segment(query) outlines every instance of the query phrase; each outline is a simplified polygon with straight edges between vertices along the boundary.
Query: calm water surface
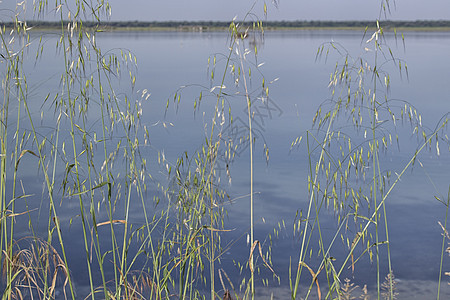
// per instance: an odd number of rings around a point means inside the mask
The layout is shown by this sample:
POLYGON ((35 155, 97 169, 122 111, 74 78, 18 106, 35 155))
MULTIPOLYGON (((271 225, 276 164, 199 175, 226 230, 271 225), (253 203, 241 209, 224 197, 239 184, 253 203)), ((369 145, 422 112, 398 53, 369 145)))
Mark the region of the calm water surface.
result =
MULTIPOLYGON (((293 263, 298 261, 300 238, 292 235, 292 225, 297 211, 306 211, 308 200, 307 184, 308 166, 306 148, 290 149, 292 141, 299 136, 306 138, 306 131, 311 128, 313 116, 319 105, 330 98, 329 77, 339 56, 332 54, 326 59, 316 60, 317 49, 321 44, 333 41, 345 47, 353 58, 364 54, 365 40, 361 32, 333 31, 287 31, 283 32, 266 32, 264 43, 260 45, 258 61, 265 63, 260 69, 267 81, 280 78, 270 86, 271 113, 265 112, 258 121, 255 167, 255 201, 256 239, 263 241, 284 220, 286 228, 279 231, 278 237, 272 236, 274 269, 281 277, 281 285, 286 288, 290 257, 293 263), (264 138, 270 150, 270 161, 265 163, 261 142, 264 138)), ((181 86, 198 85, 210 88, 208 58, 216 54, 222 64, 221 54, 226 54, 228 46, 227 33, 129 32, 99 34, 98 41, 103 49, 127 48, 137 56, 138 64, 136 90, 148 89, 152 96, 144 104, 143 122, 150 130, 150 147, 142 151, 151 161, 156 158, 157 151, 164 151, 167 159, 173 163, 186 151, 192 154, 199 148, 204 140, 204 122, 201 112, 210 109, 214 99, 207 98, 194 116, 193 101, 201 89, 195 86, 184 89, 180 106, 176 109, 171 105, 166 113, 166 103, 181 86), (166 128, 162 122, 173 123, 166 128)), ((387 201, 393 270, 398 280, 438 280, 442 240, 442 231, 437 222, 445 219, 445 206, 436 200, 435 196, 447 198, 450 182, 448 145, 443 145, 439 157, 434 149, 423 152, 419 158, 424 167, 416 166, 413 171, 409 170, 387 201)), ((445 112, 450 111, 450 33, 421 33, 407 32, 405 43, 388 35, 387 42, 398 56, 407 62, 409 76, 397 74, 394 64, 386 63, 385 69, 391 73, 391 87, 387 97, 409 101, 421 112, 423 125, 433 129, 445 112)), ((222 264, 229 273, 239 278, 232 260, 244 262, 248 257, 248 249, 245 235, 249 227, 249 151, 242 151, 231 166, 231 184, 223 182, 233 201, 227 205, 228 215, 226 228, 233 229, 232 233, 223 235, 225 241, 237 241, 222 259, 222 264)), ((77 218, 78 203, 67 201, 60 209, 61 218, 67 220, 74 219, 74 225, 65 228, 74 239, 67 240, 70 258, 72 262, 72 271, 79 286, 86 285, 82 239, 77 218)), ((400 172, 416 149, 417 143, 409 124, 392 129, 401 135, 400 152, 395 145, 382 153, 382 169, 400 172)), ((60 70, 50 61, 55 57, 44 57, 38 67, 30 67, 30 79, 38 80, 32 91, 37 98, 48 90, 58 90, 60 70)), ((376 265, 368 260, 367 255, 356 266, 354 276, 349 270, 346 274, 359 284, 373 286, 376 281, 376 265)), ((322 216, 321 225, 326 243, 330 241, 336 231, 337 218, 330 209, 322 216)), ((238 111, 237 116, 245 119, 243 98, 231 98, 232 106, 238 111)), ((346 254, 346 247, 338 240, 329 255, 339 258, 346 254)), ((37 191, 41 188, 34 178, 36 173, 25 174, 37 191)), ((450 270, 450 258, 444 257, 444 270, 450 270)), ((315 235, 311 241, 312 248, 316 250, 318 241, 315 235)), ((387 266, 385 261, 381 262, 382 274, 387 274, 387 266)), ((158 179, 158 166, 149 168, 158 179)), ((311 255, 311 265, 315 262, 316 252, 311 255)), ((45 230, 46 217, 40 226, 45 230)), ((355 232, 355 228, 349 225, 348 231, 355 232)), ((89 115, 96 119, 98 111, 89 115)), ((252 82, 256 89, 260 82, 252 82)), ((386 247, 381 247, 384 257, 386 247)), ((41 130, 46 130, 44 121, 41 130)))

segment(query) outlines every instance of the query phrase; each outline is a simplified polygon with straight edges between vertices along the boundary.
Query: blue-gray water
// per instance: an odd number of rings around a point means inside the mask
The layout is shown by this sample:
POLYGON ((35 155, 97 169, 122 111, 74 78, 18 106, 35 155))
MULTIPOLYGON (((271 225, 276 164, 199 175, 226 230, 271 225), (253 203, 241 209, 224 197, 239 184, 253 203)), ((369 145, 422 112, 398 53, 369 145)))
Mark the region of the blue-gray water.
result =
MULTIPOLYGON (((354 31, 284 31, 280 32, 266 32, 264 42, 259 45, 258 62, 264 64, 259 68, 267 81, 280 78, 270 86, 271 115, 266 110, 257 121, 258 135, 255 152, 255 207, 256 239, 263 241, 272 233, 274 270, 282 277, 281 286, 287 286, 287 274, 291 256, 293 265, 298 261, 300 238, 291 236, 296 211, 306 212, 308 203, 307 181, 308 169, 308 157, 304 147, 291 149, 291 144, 299 135, 306 139, 306 131, 311 128, 313 115, 321 103, 330 98, 329 77, 339 56, 331 53, 327 60, 315 58, 319 45, 332 41, 343 46, 355 58, 365 53, 365 42, 370 36, 363 37, 363 33, 354 31), (265 161, 261 142, 264 138, 270 151, 269 163, 265 161), (286 227, 276 238, 273 231, 283 219, 286 227)), ((194 116, 193 102, 201 89, 194 84, 210 89, 210 68, 208 72, 208 57, 215 55, 222 64, 224 59, 220 54, 227 54, 229 40, 226 33, 134 32, 99 33, 97 39, 103 50, 122 48, 127 49, 136 55, 138 62, 136 88, 131 97, 138 97, 139 90, 147 89, 152 94, 143 105, 143 124, 150 128, 150 147, 142 151, 151 161, 150 171, 158 179, 159 170, 155 163, 157 151, 163 151, 171 164, 186 151, 191 154, 198 150, 204 140, 204 122, 202 111, 210 109, 214 98, 206 98, 194 116), (171 104, 167 113, 165 111, 167 99, 171 99, 180 86, 190 86, 182 91, 181 103, 177 109, 171 104)), ((438 280, 442 243, 442 231, 437 221, 444 222, 446 207, 436 200, 435 195, 447 200, 450 182, 448 145, 443 143, 438 157, 434 145, 418 157, 424 168, 416 164, 413 170, 408 170, 387 201, 390 247, 394 274, 400 280, 438 280)), ((408 74, 398 75, 394 64, 386 63, 385 68, 391 75, 391 85, 388 98, 408 101, 422 113, 422 122, 425 127, 434 128, 442 116, 450 110, 450 33, 427 33, 406 32, 404 45, 401 38, 395 39, 388 34, 387 43, 393 48, 395 55, 407 62, 408 74)), ((231 184, 224 180, 223 184, 233 200, 227 207, 229 216, 226 220, 225 228, 234 230, 229 234, 224 234, 224 241, 237 241, 223 257, 222 263, 231 274, 233 260, 245 262, 248 257, 248 249, 245 235, 249 228, 249 151, 245 148, 231 165, 231 184)), ((67 227, 67 234, 78 238, 66 240, 74 278, 79 285, 86 285, 85 258, 79 223, 76 216, 79 212, 78 203, 69 204, 67 200, 59 210, 60 219, 67 221, 74 217, 74 225, 67 227)), ((400 125, 392 131, 400 134, 400 152, 395 143, 380 156, 382 169, 400 173, 418 146, 410 125, 400 125)), ((33 95, 46 95, 46 90, 59 89, 59 69, 50 57, 44 57, 32 70, 28 80, 37 82, 32 88, 33 95)), ((345 273, 359 284, 375 285, 376 265, 368 261, 367 254, 355 267, 355 274, 345 273)), ((336 231, 337 218, 330 209, 328 215, 322 214, 321 225, 326 245, 336 231)), ((340 258, 345 254, 346 248, 338 239, 329 256, 340 258)), ((231 99, 231 105, 241 112, 245 112, 245 102, 236 97, 231 99)), ((450 270, 450 257, 444 256, 444 270, 450 270)), ((381 264, 382 274, 388 273, 385 259, 381 264)), ((36 172, 23 175, 32 183, 36 172)), ((317 237, 312 237, 311 248, 317 249, 317 237)), ((261 84, 255 75, 252 84, 255 89, 261 84)), ((382 246, 382 257, 386 257, 386 246, 382 246)), ((35 188, 38 194, 41 188, 37 183, 35 188)), ((349 224, 349 232, 357 230, 349 224)), ((89 117, 98 118, 94 111, 89 117)), ((311 257, 317 256, 316 250, 311 257)))

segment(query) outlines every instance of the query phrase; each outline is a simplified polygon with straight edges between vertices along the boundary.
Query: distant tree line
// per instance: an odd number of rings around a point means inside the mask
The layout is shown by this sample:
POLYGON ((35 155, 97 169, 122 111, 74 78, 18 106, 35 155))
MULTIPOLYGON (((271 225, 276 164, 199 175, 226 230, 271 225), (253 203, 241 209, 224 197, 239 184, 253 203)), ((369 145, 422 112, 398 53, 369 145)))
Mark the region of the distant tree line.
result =
MULTIPOLYGON (((372 21, 268 21, 264 23, 266 27, 293 28, 316 27, 357 27, 376 26, 376 22, 372 21)), ((405 21, 391 21, 381 21, 380 24, 383 27, 450 27, 450 20, 427 20, 405 21)))
MULTIPOLYGON (((128 28, 146 29, 157 28, 200 28, 204 29, 213 28, 227 28, 231 22, 219 21, 109 21, 107 22, 83 22, 84 26, 90 28, 109 28, 113 29, 128 28)), ((264 26, 268 28, 334 28, 345 27, 354 28, 370 26, 376 26, 375 21, 285 21, 264 21, 264 26)), ((384 21, 380 22, 381 26, 385 28, 395 27, 418 28, 443 28, 448 27, 450 30, 450 20, 417 20, 415 21, 384 21)), ((61 28, 61 22, 33 21, 27 21, 28 27, 45 28, 61 28)), ((14 26, 12 22, 0 22, 0 26, 10 27, 14 26)), ((242 26, 252 26, 252 22, 246 22, 242 26)), ((66 26, 67 22, 62 25, 66 26)))

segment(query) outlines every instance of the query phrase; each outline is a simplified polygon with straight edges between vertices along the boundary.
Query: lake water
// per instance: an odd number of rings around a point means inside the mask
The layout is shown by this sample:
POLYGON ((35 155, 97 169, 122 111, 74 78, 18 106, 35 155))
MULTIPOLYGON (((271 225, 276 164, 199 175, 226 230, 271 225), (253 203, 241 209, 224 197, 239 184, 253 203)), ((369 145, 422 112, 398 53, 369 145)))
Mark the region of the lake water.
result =
MULTIPOLYGON (((353 58, 367 54, 365 41, 370 37, 356 31, 281 31, 265 33, 264 42, 259 41, 258 63, 265 63, 258 68, 268 82, 278 78, 270 87, 269 107, 260 107, 259 116, 255 118, 256 134, 254 176, 255 206, 255 239, 268 242, 267 234, 272 234, 273 251, 272 258, 274 270, 281 278, 281 285, 270 280, 270 288, 260 288, 261 293, 273 293, 281 299, 286 295, 290 256, 294 266, 298 261, 301 238, 292 234, 296 211, 306 213, 308 206, 308 157, 305 144, 307 132, 312 126, 312 119, 318 107, 331 97, 329 78, 339 56, 331 52, 329 58, 315 59, 318 47, 331 41, 343 46, 353 58), (261 141, 266 141, 270 151, 270 160, 266 162, 261 141), (291 150, 291 144, 299 136, 303 136, 303 144, 291 150), (272 233, 275 227, 279 233, 277 237, 272 233), (285 226, 279 229, 279 222, 284 222, 285 226)), ((212 88, 207 59, 216 55, 218 63, 216 78, 225 63, 222 54, 227 54, 229 41, 226 33, 148 32, 115 32, 98 34, 97 39, 103 50, 122 48, 127 49, 136 55, 138 63, 136 86, 129 96, 137 98, 140 90, 147 89, 152 94, 143 104, 142 124, 150 128, 150 146, 141 150, 150 163, 149 170, 156 180, 165 180, 156 162, 158 152, 164 152, 167 161, 173 165, 184 152, 194 155, 204 141, 204 124, 209 122, 209 114, 215 99, 206 96, 195 115, 193 104, 200 91, 212 88), (167 99, 172 99, 180 86, 186 86, 183 90, 180 105, 171 105, 166 113, 167 99)), ((392 263, 399 287, 399 299, 409 299, 411 290, 417 298, 428 299, 437 291, 442 243, 442 230, 437 223, 445 221, 446 207, 436 200, 435 196, 447 201, 450 182, 450 164, 449 145, 441 141, 440 156, 433 147, 423 151, 418 158, 423 167, 418 164, 408 170, 386 201, 392 263)), ((389 34, 386 41, 397 56, 407 62, 408 74, 399 75, 395 64, 388 62, 382 66, 390 73, 391 83, 388 98, 408 101, 421 113, 423 126, 431 131, 446 112, 450 111, 450 32, 405 32, 405 43, 389 34)), ((223 235, 224 242, 234 242, 222 258, 222 266, 232 278, 241 279, 233 261, 247 262, 249 250, 246 237, 249 227, 249 150, 244 146, 230 166, 231 182, 222 181, 232 200, 225 203, 229 215, 225 220, 225 228, 233 230, 223 235)), ((66 242, 74 279, 78 287, 87 286, 84 248, 78 216, 79 210, 77 201, 64 201, 58 211, 67 237, 66 242)), ((400 125, 387 128, 400 136, 399 148, 395 143, 380 154, 381 169, 400 173, 419 145, 409 124, 400 125)), ((38 64, 29 66, 28 82, 34 82, 30 89, 37 100, 49 91, 58 91, 61 68, 55 63, 54 52, 48 51, 38 64)), ((355 266, 355 271, 347 270, 342 280, 347 277, 360 286, 367 284, 372 291, 376 282, 376 263, 369 261, 367 254, 355 266)), ((330 208, 321 212, 321 225, 326 246, 337 230, 337 217, 330 208)), ((42 187, 34 171, 21 170, 22 178, 30 183, 28 193, 40 195, 42 187)), ((245 123, 245 101, 237 96, 229 98, 236 119, 245 123)), ((337 259, 337 266, 348 249, 338 238, 329 255, 337 259)), ((387 275, 386 246, 381 245, 381 274, 387 275)), ((36 230, 45 232, 47 218, 36 214, 36 230)), ((260 86, 260 75, 254 75, 250 88, 256 91, 260 86)), ((148 194, 149 208, 153 207, 151 198, 157 189, 152 185, 148 194)), ((22 236, 30 235, 26 224, 18 224, 22 236)), ((443 270, 450 271, 450 258, 445 253, 443 270)), ((32 103, 36 119, 39 119, 40 102, 32 103)), ((317 263, 318 252, 314 250, 309 261, 312 266, 317 263)), ((310 248, 317 249, 318 236, 313 235, 310 248)), ((131 208, 136 214, 135 222, 140 223, 139 206, 131 208)), ((450 295, 446 282, 450 280, 444 276, 443 288, 446 296, 450 295)), ((233 86, 227 82, 225 92, 234 93, 233 86)), ((46 128, 44 119, 38 129, 45 132, 46 128)), ((46 208, 45 203, 39 202, 31 206, 46 208)), ((310 283, 309 274, 305 273, 303 283, 310 283)), ((53 37, 49 34, 47 47, 51 48, 53 37)), ((98 118, 98 112, 91 112, 89 118, 98 118)), ((348 231, 353 232, 358 229, 349 224, 348 231)), ((270 277, 269 271, 262 273, 270 277)))

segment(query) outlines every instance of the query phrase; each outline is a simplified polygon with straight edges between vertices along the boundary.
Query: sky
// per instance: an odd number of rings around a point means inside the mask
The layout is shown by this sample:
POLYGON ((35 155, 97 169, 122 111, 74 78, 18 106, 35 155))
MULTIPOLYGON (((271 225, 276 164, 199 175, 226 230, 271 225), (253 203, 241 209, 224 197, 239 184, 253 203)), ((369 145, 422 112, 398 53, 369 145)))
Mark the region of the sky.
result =
MULTIPOLYGON (((110 0, 113 10, 112 20, 140 20, 144 21, 185 20, 213 20, 230 21, 236 16, 241 20, 256 1, 252 0, 110 0)), ((278 8, 273 5, 271 0, 266 0, 268 11, 267 20, 372 20, 380 17, 381 0, 278 0, 278 8)), ((391 12, 389 19, 400 20, 450 19, 450 0, 390 0, 391 12)), ((264 17, 263 6, 265 2, 260 0, 256 2, 253 12, 260 17, 264 17)))
MULTIPOLYGON (((181 21, 193 21, 204 20, 231 21, 235 16, 241 21, 254 5, 252 12, 260 18, 264 20, 264 0, 109 0, 112 7, 112 20, 166 21, 170 20, 181 21)), ((380 18, 380 9, 382 1, 386 4, 386 0, 277 0, 277 7, 273 4, 272 0, 266 0, 268 9, 267 20, 372 20, 380 18)), ((391 11, 388 18, 394 20, 425 20, 450 19, 450 0, 389 0, 391 11)), ((0 14, 7 9, 13 9, 17 0, 0 0, 0 14)), ((32 8, 33 0, 26 0, 28 4, 28 10, 32 8)), ((68 3, 74 3, 75 0, 67 0, 68 3)), ((50 12, 47 19, 51 19, 50 12)))

